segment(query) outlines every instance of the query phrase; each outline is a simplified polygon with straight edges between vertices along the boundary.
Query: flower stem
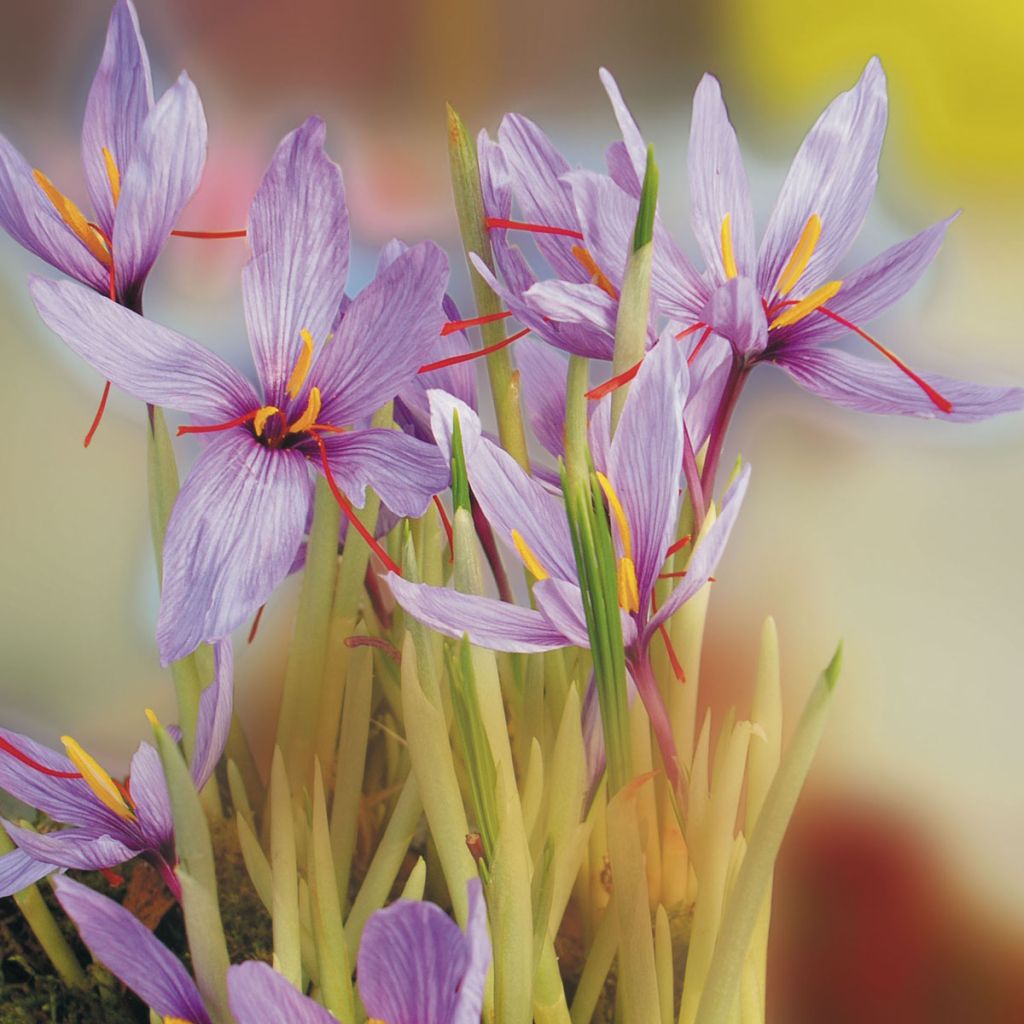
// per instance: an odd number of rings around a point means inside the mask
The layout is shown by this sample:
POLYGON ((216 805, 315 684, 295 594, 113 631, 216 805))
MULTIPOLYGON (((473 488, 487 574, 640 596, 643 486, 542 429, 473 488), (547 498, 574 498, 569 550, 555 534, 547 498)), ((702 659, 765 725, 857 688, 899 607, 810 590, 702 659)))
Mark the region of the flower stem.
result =
MULTIPOLYGON (((726 383, 710 434, 710 438, 701 476, 701 487, 705 502, 712 500, 717 471, 726 436, 734 410, 751 367, 738 357, 734 357, 733 365, 726 383)), ((705 509, 698 509, 694 526, 694 536, 699 533, 706 510, 705 509)))

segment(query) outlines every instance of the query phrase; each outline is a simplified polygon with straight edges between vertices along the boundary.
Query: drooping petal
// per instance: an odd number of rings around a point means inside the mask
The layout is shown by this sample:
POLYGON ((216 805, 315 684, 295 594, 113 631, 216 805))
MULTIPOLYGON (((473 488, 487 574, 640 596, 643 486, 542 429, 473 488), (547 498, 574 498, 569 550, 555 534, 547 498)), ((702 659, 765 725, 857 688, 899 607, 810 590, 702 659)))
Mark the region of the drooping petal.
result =
POLYGON ((178 80, 155 104, 144 120, 131 161, 122 170, 120 197, 114 219, 113 244, 116 284, 123 299, 143 283, 182 211, 198 187, 206 157, 207 125, 198 91, 183 71, 178 80))
POLYGON ((599 76, 611 103, 633 171, 632 193, 639 197, 646 168, 647 154, 647 146, 613 76, 607 69, 600 68, 599 76))
POLYGON ((532 338, 523 338, 516 348, 515 362, 521 376, 521 392, 526 413, 531 429, 542 446, 556 458, 564 455, 564 435, 566 392, 568 364, 565 358, 553 348, 532 338))
MULTIPOLYGON (((13 842, 29 856, 37 860, 64 868, 83 870, 95 870, 111 867, 131 860, 140 850, 112 835, 86 837, 77 829, 69 829, 47 833, 39 833, 0 819, 1 823, 13 842)), ((122 832, 127 832, 127 828, 122 827, 122 832)))
POLYGON ((382 429, 365 429, 342 434, 328 434, 323 437, 333 475, 345 495, 359 508, 365 503, 365 488, 370 485, 385 505, 398 515, 416 517, 422 515, 433 496, 446 488, 450 479, 449 466, 435 445, 424 442, 396 430, 382 429))
POLYGON ((756 245, 753 215, 749 187, 734 129, 729 120, 717 79, 705 74, 697 88, 694 99, 688 156, 694 232, 710 275, 719 284, 730 278, 724 267, 722 246, 723 224, 728 216, 727 234, 731 242, 731 256, 734 262, 733 273, 753 278, 756 268, 756 245))
POLYGON ((214 679, 201 695, 196 726, 195 744, 190 768, 190 772, 197 789, 201 789, 211 777, 224 751, 230 729, 233 705, 233 651, 230 639, 217 642, 214 647, 214 679))
POLYGON ((305 458, 297 450, 271 450, 260 445, 248 430, 234 429, 216 436, 199 456, 179 494, 170 518, 164 548, 163 586, 157 637, 161 658, 165 665, 190 653, 201 643, 221 639, 250 619, 288 573, 305 528, 311 485, 305 458))
POLYGON ((597 329, 600 337, 609 339, 613 350, 618 301, 601 288, 593 284, 554 280, 539 281, 527 291, 524 297, 540 315, 562 323, 586 325, 597 329))
POLYGON ((54 882, 58 900, 74 922, 90 952, 161 1017, 176 1019, 194 1024, 210 1024, 210 1020, 196 985, 183 965, 150 931, 127 910, 114 901, 64 876, 54 882))
POLYGON ((130 164, 140 137, 143 122, 153 104, 153 90, 148 55, 140 32, 136 11, 130 0, 117 0, 110 18, 103 54, 88 96, 82 128, 82 157, 89 194, 100 225, 108 237, 112 237, 115 209, 115 202, 104 149, 109 152, 119 172, 123 174, 130 164))
POLYGON ((539 612, 484 597, 464 594, 451 589, 409 582, 392 573, 386 579, 397 602, 409 614, 439 632, 456 639, 466 634, 474 644, 495 650, 516 653, 533 653, 571 646, 573 641, 566 637, 539 612))
POLYGON ((539 611, 576 647, 589 648, 590 642, 581 592, 579 586, 563 580, 545 579, 535 583, 533 589, 536 604, 539 611))
POLYGON ((754 356, 763 351, 768 341, 768 324, 761 298, 752 279, 745 277, 735 277, 716 287, 701 313, 701 321, 711 327, 717 335, 728 340, 739 356, 754 356))
POLYGON ((949 413, 942 411, 921 387, 895 366, 879 360, 865 360, 839 350, 802 347, 783 354, 777 361, 798 384, 820 397, 839 405, 865 412, 943 419, 955 422, 976 422, 999 414, 1024 410, 1024 387, 986 386, 930 373, 924 376, 926 382, 953 406, 949 413))
POLYGON ((799 294, 808 293, 826 280, 852 243, 860 229, 876 188, 878 159, 886 126, 887 104, 885 77, 878 58, 871 58, 855 88, 837 97, 824 111, 803 142, 794 159, 765 232, 759 254, 758 286, 762 295, 770 298, 811 214, 816 214, 821 220, 821 235, 811 258, 795 286, 799 294))
POLYGON ((393 1024, 453 1024, 458 989, 469 965, 469 950, 464 936, 455 922, 433 903, 401 900, 371 915, 364 929, 357 960, 357 977, 361 999, 369 1016, 393 1024))
POLYGON ((23 851, 17 848, 0 857, 0 898, 14 895, 57 869, 55 865, 36 860, 23 851))
POLYGON ((712 336, 690 367, 690 385, 688 398, 684 411, 684 421, 694 450, 699 451, 708 438, 721 401, 733 362, 732 346, 722 338, 712 336))
POLYGON ((482 885, 478 878, 473 878, 467 883, 468 897, 468 916, 465 936, 468 958, 460 986, 452 1018, 452 1024, 476 1024, 480 1019, 486 978, 492 958, 492 950, 487 922, 487 914, 482 885))
POLYGON ((243 271, 243 291, 246 317, 253 353, 267 403, 281 407, 285 401, 286 386, 302 347, 301 331, 308 331, 314 342, 314 357, 321 351, 336 321, 347 278, 349 255, 349 223, 341 170, 324 152, 325 124, 313 116, 281 141, 251 205, 248 234, 253 256, 243 271))
POLYGON ((401 254, 353 299, 333 338, 321 354, 310 376, 324 397, 319 421, 337 426, 348 425, 373 412, 403 389, 429 358, 445 320, 442 304, 449 273, 446 254, 432 242, 421 242, 401 254))
POLYGON ((139 830, 149 849, 159 850, 173 837, 173 821, 167 784, 158 752, 151 744, 142 742, 131 760, 129 780, 130 795, 136 810, 139 830))
POLYGON ((338 1024, 337 1019, 323 1007, 301 993, 283 976, 266 963, 255 961, 248 962, 228 968, 227 981, 230 1008, 238 1024, 338 1024))
POLYGON ((222 359, 193 341, 148 320, 75 283, 32 278, 29 287, 38 312, 46 324, 100 374, 136 398, 154 404, 182 410, 213 421, 226 421, 261 405, 251 385, 222 359))

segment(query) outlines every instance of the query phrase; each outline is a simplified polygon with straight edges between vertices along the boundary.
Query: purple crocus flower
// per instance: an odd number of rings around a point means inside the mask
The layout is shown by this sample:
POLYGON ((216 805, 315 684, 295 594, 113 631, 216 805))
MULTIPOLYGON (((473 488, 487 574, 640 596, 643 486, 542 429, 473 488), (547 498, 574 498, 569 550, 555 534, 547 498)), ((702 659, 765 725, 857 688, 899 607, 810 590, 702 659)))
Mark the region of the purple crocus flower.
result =
POLYGON ((91 220, 0 134, 0 224, 20 245, 73 278, 131 308, 139 308, 143 284, 164 243, 198 186, 205 159, 208 128, 197 91, 185 74, 154 104, 150 66, 131 0, 118 0, 111 15, 104 51, 88 97, 82 131, 82 160, 95 219, 91 220))
MULTIPOLYGON (((645 360, 624 405, 619 424, 610 444, 601 439, 602 429, 592 430, 595 463, 606 468, 599 478, 609 504, 618 559, 618 593, 629 670, 644 701, 671 774, 677 778, 670 727, 648 658, 651 641, 672 615, 705 584, 722 555, 747 487, 749 466, 726 493, 719 516, 694 551, 687 573, 659 608, 653 608, 655 587, 673 540, 681 502, 679 485, 684 449, 684 405, 689 380, 683 349, 670 339, 659 342, 645 360)), ((457 638, 465 634, 476 644, 502 651, 533 653, 568 646, 590 647, 575 560, 562 499, 529 476, 506 453, 481 435, 479 421, 471 411, 447 395, 432 391, 436 436, 442 449, 448 448, 453 415, 458 412, 470 486, 499 537, 509 542, 536 580, 533 588, 536 610, 388 576, 396 601, 411 614, 442 633, 457 638)))
POLYGON ((260 390, 209 350, 75 285, 35 279, 30 288, 42 318, 86 361, 129 393, 145 401, 189 412, 201 422, 178 431, 202 433, 208 440, 183 486, 171 515, 164 547, 163 591, 156 639, 165 665, 189 653, 202 642, 219 639, 252 616, 289 572, 305 532, 311 495, 310 465, 324 475, 345 512, 363 504, 366 485, 372 486, 393 513, 417 517, 448 480, 448 468, 437 449, 395 430, 354 428, 413 379, 440 333, 448 260, 437 246, 424 242, 397 255, 357 297, 341 306, 349 258, 348 218, 340 169, 324 154, 324 123, 313 117, 282 141, 252 203, 248 235, 253 253, 243 275, 245 311, 260 390))
MULTIPOLYGON (((0 820, 17 849, 0 857, 0 896, 10 895, 57 869, 101 870, 142 855, 159 869, 170 889, 179 892, 172 868, 174 861, 173 824, 165 778, 156 748, 143 742, 132 758, 128 786, 119 786, 108 773, 70 737, 62 738, 68 754, 58 754, 20 734, 0 728, 0 788, 68 828, 43 834, 0 820)), ((233 658, 229 641, 215 646, 215 677, 201 696, 190 773, 198 790, 207 784, 223 752, 231 722, 233 658)))

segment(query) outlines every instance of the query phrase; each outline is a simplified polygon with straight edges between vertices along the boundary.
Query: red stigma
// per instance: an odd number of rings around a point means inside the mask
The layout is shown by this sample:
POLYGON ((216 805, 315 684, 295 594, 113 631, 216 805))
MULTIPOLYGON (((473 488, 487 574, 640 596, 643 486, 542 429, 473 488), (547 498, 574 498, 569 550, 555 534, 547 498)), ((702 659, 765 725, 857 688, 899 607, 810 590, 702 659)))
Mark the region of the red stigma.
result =
POLYGON ((687 358, 687 365, 690 367, 702 349, 713 332, 712 327, 707 327, 693 350, 687 358))
POLYGON ((182 436, 188 434, 197 434, 217 432, 227 430, 237 426, 241 426, 255 418, 259 410, 253 410, 247 413, 226 422, 208 425, 182 425, 177 428, 177 436, 182 436))
POLYGON ((526 328, 497 343, 478 350, 449 357, 421 366, 417 372, 423 374, 484 357, 509 345, 530 333, 531 328, 526 328))
POLYGON ((478 317, 447 322, 442 328, 441 332, 441 336, 446 336, 461 330, 502 320, 512 315, 511 310, 478 317))
POLYGON ((260 606, 253 620, 247 639, 247 644, 251 645, 256 637, 260 622, 266 606, 265 604, 260 606))
POLYGON ((247 236, 247 230, 245 229, 222 231, 200 231, 180 230, 176 229, 169 232, 172 236, 184 238, 212 240, 243 238, 247 236))
POLYGON ((446 510, 438 495, 434 495, 433 500, 441 519, 447 538, 450 553, 449 562, 454 562, 454 538, 452 524, 449 518, 446 510))
POLYGON ((123 876, 108 868, 99 868, 98 870, 110 886, 114 888, 118 888, 124 885, 125 880, 123 876))
POLYGON ((99 426, 104 414, 110 391, 111 385, 111 381, 106 381, 103 390, 99 404, 90 427, 83 441, 83 447, 88 448, 99 426))
POLYGON ((662 580, 667 579, 676 579, 684 577, 687 575, 687 570, 682 570, 678 571, 673 571, 660 573, 657 578, 662 580))
POLYGON ((690 534, 687 534, 675 542, 667 549, 666 558, 670 557, 675 554, 684 547, 689 544, 692 538, 690 534))
POLYGON ((584 397, 592 401, 596 401, 617 390, 635 378, 644 360, 640 360, 627 370, 609 379, 587 392, 584 397))
POLYGON ((489 229, 496 228, 527 231, 534 233, 562 236, 581 240, 585 239, 583 233, 577 230, 559 227, 505 219, 501 218, 487 217, 484 225, 489 229))
POLYGON ((380 650, 397 663, 401 664, 401 653, 397 647, 382 638, 366 635, 354 635, 345 638, 343 642, 346 647, 350 649, 361 647, 368 647, 380 650))
POLYGON ((68 779, 82 779, 82 773, 62 771, 49 768, 23 752, 5 739, 0 736, 0 749, 35 771, 50 777, 68 779))

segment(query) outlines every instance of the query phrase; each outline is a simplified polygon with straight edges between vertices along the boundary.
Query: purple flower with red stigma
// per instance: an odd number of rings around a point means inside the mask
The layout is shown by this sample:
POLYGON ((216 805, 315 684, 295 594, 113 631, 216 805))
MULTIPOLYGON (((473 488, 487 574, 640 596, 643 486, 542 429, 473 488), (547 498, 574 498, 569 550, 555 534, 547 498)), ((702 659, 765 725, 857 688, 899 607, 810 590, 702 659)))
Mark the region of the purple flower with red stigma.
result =
POLYGON ((185 656, 202 642, 222 638, 253 615, 290 570, 305 532, 311 495, 310 465, 324 475, 341 507, 388 566, 394 565, 352 514, 350 502, 361 507, 367 485, 399 516, 417 516, 448 482, 448 467, 437 449, 399 431, 358 426, 405 387, 433 349, 444 320, 442 306, 448 261, 438 246, 424 242, 398 254, 352 302, 342 302, 349 257, 348 219, 340 169, 324 154, 324 123, 313 117, 282 141, 252 203, 248 233, 253 254, 242 275, 245 312, 260 390, 208 349, 76 285, 35 279, 30 288, 42 318, 87 362, 130 394, 148 402, 189 412, 199 421, 178 433, 200 433, 208 440, 183 485, 171 515, 164 547, 163 586, 157 639, 164 664, 185 656))
MULTIPOLYGON (((142 855, 156 866, 173 892, 179 892, 172 868, 174 862, 173 823, 165 779, 157 751, 149 743, 142 743, 132 758, 128 784, 120 785, 71 737, 63 737, 67 755, 59 754, 17 733, 0 728, 0 788, 67 828, 42 834, 6 821, 0 822, 18 848, 0 857, 0 896, 10 895, 57 869, 104 870, 142 855)), ((226 744, 232 713, 232 653, 229 641, 215 646, 215 677, 201 696, 190 772, 197 789, 201 789, 212 775, 226 744)))

